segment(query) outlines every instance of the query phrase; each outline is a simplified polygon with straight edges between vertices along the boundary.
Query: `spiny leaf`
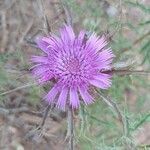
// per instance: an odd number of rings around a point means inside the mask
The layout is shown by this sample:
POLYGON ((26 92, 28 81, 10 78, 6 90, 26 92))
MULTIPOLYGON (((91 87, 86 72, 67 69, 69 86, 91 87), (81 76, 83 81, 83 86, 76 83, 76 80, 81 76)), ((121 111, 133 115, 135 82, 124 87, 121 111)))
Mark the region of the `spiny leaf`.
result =
POLYGON ((133 131, 135 130, 142 125, 150 116, 150 113, 148 113, 148 114, 143 116, 139 121, 140 122, 137 122, 133 128, 129 128, 133 131))
POLYGON ((148 13, 150 13, 150 8, 146 7, 145 5, 141 4, 138 2, 135 3, 130 1, 128 1, 124 2, 131 5, 131 6, 140 8, 143 12, 148 13))
POLYGON ((141 53, 143 53, 144 57, 142 64, 143 63, 147 62, 146 61, 150 62, 150 41, 147 41, 143 47, 141 49, 141 53))
POLYGON ((149 25, 150 24, 150 20, 143 22, 138 25, 142 26, 145 25, 149 25))

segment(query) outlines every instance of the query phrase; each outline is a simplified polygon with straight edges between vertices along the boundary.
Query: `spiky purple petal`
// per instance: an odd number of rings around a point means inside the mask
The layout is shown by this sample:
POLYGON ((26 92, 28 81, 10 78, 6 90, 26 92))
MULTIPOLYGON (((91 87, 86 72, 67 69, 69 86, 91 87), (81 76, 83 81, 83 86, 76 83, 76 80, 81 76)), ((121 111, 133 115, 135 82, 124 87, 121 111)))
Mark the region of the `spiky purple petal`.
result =
POLYGON ((94 86, 103 89, 108 89, 111 85, 111 75, 105 74, 101 71, 111 69, 111 64, 113 60, 114 55, 111 49, 106 47, 108 43, 106 40, 105 36, 99 37, 94 33, 87 37, 85 31, 80 31, 78 36, 76 36, 71 26, 66 25, 60 29, 60 36, 52 35, 48 37, 43 37, 38 39, 37 42, 38 47, 45 53, 45 56, 32 56, 31 61, 36 65, 32 68, 32 72, 37 79, 40 84, 44 83, 53 79, 54 79, 56 83, 52 89, 48 93, 45 98, 48 104, 55 103, 57 107, 64 110, 67 104, 74 108, 78 108, 80 104, 80 96, 85 104, 91 104, 94 100, 88 91, 90 86, 94 86))

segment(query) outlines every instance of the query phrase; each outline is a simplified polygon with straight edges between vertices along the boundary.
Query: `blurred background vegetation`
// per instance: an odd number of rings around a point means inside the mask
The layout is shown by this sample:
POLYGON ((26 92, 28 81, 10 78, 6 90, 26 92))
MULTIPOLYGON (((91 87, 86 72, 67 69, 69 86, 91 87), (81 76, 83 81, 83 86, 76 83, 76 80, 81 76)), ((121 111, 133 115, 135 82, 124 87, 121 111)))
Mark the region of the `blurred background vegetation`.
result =
MULTIPOLYGON (((150 85, 150 78, 149 74, 143 71, 150 71, 150 0, 73 0, 65 1, 72 14, 74 27, 77 32, 83 29, 100 34, 109 35, 108 39, 113 50, 116 56, 113 67, 118 70, 122 70, 120 73, 114 74, 111 88, 106 91, 100 91, 109 99, 113 102, 113 106, 117 106, 117 108, 108 106, 104 101, 104 97, 96 96, 96 102, 88 107, 82 106, 75 114, 75 122, 76 132, 75 137, 77 149, 86 150, 122 150, 139 149, 146 150, 150 149, 150 85), (122 72, 123 70, 131 70, 129 74, 122 72), (122 117, 120 121, 117 110, 119 111, 122 117), (134 72, 136 70, 141 72, 134 72)), ((44 19, 45 15, 53 32, 57 32, 59 27, 61 27, 65 21, 65 14, 61 3, 57 0, 43 0, 43 4, 41 0, 1 0, 0 3, 0 119, 0 149, 15 149, 19 148, 27 150, 30 149, 47 149, 50 147, 55 150, 65 149, 66 144, 63 142, 66 132, 66 114, 57 110, 53 110, 51 115, 48 118, 42 136, 29 136, 27 134, 34 130, 39 125, 44 113, 38 116, 35 112, 40 112, 46 108, 45 103, 41 100, 44 93, 44 89, 34 85, 34 81, 29 72, 31 66, 30 59, 31 55, 39 52, 34 46, 34 40, 37 36, 46 34, 46 25, 44 19), (18 117, 23 124, 19 125, 15 122, 18 117), (25 108, 25 111, 21 111, 13 112, 20 108, 25 108), (30 141, 23 137, 28 137, 33 140, 30 141)))

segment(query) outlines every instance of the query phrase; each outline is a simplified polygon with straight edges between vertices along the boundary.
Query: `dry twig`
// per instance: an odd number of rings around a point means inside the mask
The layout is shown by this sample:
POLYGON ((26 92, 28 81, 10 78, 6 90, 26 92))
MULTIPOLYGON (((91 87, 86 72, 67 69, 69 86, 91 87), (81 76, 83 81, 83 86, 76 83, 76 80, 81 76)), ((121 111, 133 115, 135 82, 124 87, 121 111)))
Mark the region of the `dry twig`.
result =
POLYGON ((46 17, 44 6, 43 0, 38 0, 38 1, 41 11, 44 21, 44 28, 46 32, 46 34, 50 34, 51 30, 51 28, 48 22, 47 15, 46 17))
POLYGON ((122 75, 149 75, 150 73, 150 71, 138 70, 131 70, 127 69, 129 70, 125 69, 120 70, 122 69, 115 70, 117 69, 111 69, 113 70, 103 71, 101 72, 109 74, 122 75))
POLYGON ((1 50, 0 51, 4 52, 6 48, 8 40, 8 35, 9 33, 7 29, 7 23, 6 16, 6 12, 4 12, 0 13, 2 14, 2 31, 3 29, 2 41, 1 50))
POLYGON ((0 96, 1 96, 12 93, 13 92, 23 89, 29 87, 36 85, 38 84, 36 83, 31 83, 24 85, 11 90, 1 93, 0 92, 0 96))

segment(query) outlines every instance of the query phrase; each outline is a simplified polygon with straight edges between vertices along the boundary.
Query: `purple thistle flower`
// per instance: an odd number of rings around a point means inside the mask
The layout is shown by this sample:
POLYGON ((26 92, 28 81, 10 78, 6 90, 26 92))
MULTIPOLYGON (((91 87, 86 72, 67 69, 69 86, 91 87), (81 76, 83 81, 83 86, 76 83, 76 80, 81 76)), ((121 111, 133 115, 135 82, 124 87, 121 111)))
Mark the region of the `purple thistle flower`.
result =
POLYGON ((57 35, 52 35, 48 37, 43 37, 38 39, 37 42, 38 47, 44 52, 45 56, 33 56, 31 61, 37 64, 33 67, 32 71, 38 80, 39 83, 42 84, 48 81, 55 79, 55 84, 44 98, 49 104, 55 103, 58 108, 65 110, 66 105, 72 106, 72 108, 79 108, 81 98, 85 104, 89 104, 95 101, 90 94, 89 91, 90 86, 97 87, 101 89, 108 89, 111 85, 111 75, 105 73, 102 71, 111 69, 111 65, 114 55, 110 48, 106 48, 107 44, 108 44, 104 36, 100 37, 94 33, 87 38, 85 32, 81 31, 78 36, 76 36, 71 26, 66 26, 60 29, 60 37, 55 36, 57 35))

